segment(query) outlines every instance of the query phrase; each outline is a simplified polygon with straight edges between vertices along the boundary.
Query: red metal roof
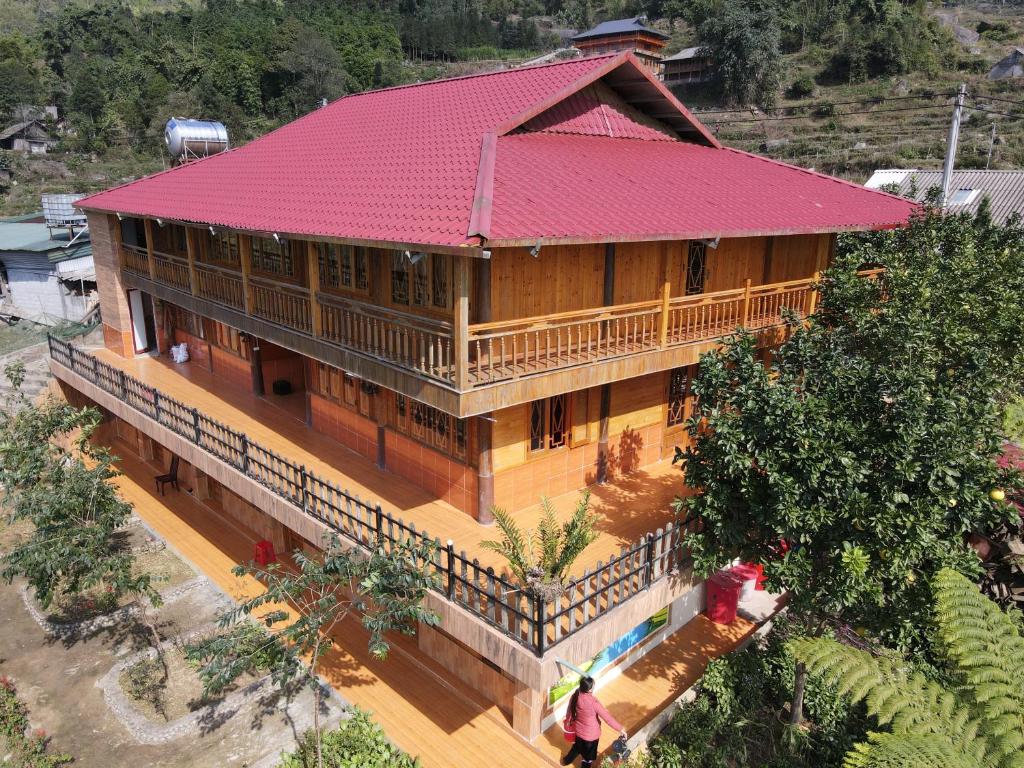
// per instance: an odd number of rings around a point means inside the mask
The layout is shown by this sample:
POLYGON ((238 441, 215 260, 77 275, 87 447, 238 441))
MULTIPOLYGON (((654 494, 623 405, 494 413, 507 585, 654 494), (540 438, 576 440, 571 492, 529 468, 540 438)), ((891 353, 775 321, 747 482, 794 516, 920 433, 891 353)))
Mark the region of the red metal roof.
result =
POLYGON ((345 97, 244 146, 79 200, 83 208, 256 231, 450 247, 500 241, 654 239, 662 237, 829 231, 895 226, 905 221, 914 207, 906 201, 807 171, 720 147, 707 130, 627 53, 393 88, 345 97), (624 82, 641 84, 658 99, 657 112, 673 116, 654 121, 615 95, 624 82))

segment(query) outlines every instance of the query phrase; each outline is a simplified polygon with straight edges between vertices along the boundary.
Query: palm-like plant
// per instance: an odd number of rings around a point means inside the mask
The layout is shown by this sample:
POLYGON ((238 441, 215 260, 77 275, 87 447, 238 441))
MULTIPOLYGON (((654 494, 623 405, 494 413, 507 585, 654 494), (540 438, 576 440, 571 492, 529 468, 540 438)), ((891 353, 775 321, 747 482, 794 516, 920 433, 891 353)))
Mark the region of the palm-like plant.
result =
POLYGON ((871 734, 867 743, 857 745, 846 757, 845 768, 1024 768, 1024 638, 1014 620, 981 594, 973 583, 954 571, 945 568, 934 580, 934 607, 937 640, 946 660, 951 681, 946 687, 910 670, 902 660, 872 655, 825 638, 801 639, 792 643, 793 653, 814 673, 854 701, 865 701, 869 713, 891 729, 887 732, 871 734))
POLYGON ((533 593, 550 601, 562 591, 567 573, 573 562, 598 536, 595 526, 600 516, 590 511, 590 491, 585 489, 581 494, 571 517, 560 526, 553 507, 546 497, 541 498, 542 513, 537 529, 522 529, 511 515, 502 508, 495 507, 492 511, 502 536, 500 540, 481 541, 481 547, 497 552, 505 558, 513 575, 533 593))

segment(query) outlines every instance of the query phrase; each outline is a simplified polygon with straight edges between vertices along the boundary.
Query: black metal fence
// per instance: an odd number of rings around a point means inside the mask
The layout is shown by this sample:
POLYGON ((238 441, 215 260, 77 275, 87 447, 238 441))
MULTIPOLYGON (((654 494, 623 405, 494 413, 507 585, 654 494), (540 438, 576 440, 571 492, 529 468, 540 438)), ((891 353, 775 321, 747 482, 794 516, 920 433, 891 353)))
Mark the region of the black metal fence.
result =
POLYGON ((432 544, 435 552, 430 566, 436 577, 436 591, 539 655, 684 564, 687 556, 682 543, 683 527, 669 524, 569 582, 562 597, 548 604, 461 551, 457 553, 451 540, 446 543, 384 512, 379 504, 361 498, 249 439, 246 435, 203 414, 63 340, 49 336, 50 358, 256 481, 352 543, 368 548, 381 547, 390 554, 404 543, 432 544))

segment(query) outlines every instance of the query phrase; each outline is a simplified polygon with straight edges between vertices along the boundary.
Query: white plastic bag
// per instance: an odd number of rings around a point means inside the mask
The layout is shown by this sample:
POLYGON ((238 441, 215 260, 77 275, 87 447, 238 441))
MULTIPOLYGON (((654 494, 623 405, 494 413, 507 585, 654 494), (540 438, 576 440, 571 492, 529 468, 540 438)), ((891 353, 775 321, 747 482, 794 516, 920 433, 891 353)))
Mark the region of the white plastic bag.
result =
POLYGON ((174 362, 179 363, 186 363, 189 359, 188 347, 186 343, 182 343, 177 345, 172 345, 170 349, 171 356, 174 362))

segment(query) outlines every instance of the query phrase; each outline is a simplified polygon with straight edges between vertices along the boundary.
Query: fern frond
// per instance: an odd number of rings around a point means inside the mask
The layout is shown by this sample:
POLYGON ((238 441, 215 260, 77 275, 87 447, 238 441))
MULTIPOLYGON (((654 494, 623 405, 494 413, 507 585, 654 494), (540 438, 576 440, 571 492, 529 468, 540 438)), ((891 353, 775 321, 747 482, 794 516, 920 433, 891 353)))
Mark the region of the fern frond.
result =
POLYGON ((501 541, 490 540, 480 541, 480 547, 493 551, 503 556, 508 562, 512 573, 524 584, 527 580, 527 573, 532 566, 532 553, 527 544, 530 536, 530 532, 523 533, 512 516, 502 508, 494 507, 492 511, 497 525, 502 535, 501 541))
POLYGON ((844 759, 844 768, 985 768, 982 764, 958 749, 947 740, 930 735, 900 735, 889 733, 870 733, 867 744, 858 744, 844 759))

